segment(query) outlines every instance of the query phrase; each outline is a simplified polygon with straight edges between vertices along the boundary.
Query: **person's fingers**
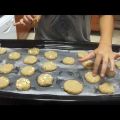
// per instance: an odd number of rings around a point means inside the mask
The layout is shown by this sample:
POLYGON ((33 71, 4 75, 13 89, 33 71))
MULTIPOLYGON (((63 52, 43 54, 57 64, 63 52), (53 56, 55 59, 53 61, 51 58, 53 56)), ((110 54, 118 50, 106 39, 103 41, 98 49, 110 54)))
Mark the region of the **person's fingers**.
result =
POLYGON ((80 58, 80 61, 83 62, 87 60, 91 59, 95 57, 95 55, 94 51, 90 52, 89 54, 82 58, 80 58))
POLYGON ((93 74, 94 76, 97 75, 100 64, 101 64, 102 56, 97 56, 95 60, 93 71, 93 74))
POLYGON ((14 26, 20 25, 22 23, 18 22, 17 23, 13 23, 14 26))
POLYGON ((27 15, 26 17, 30 20, 33 21, 34 20, 31 15, 27 15))
POLYGON ((110 61, 110 69, 112 72, 113 70, 114 72, 115 66, 114 58, 112 58, 108 61, 110 61))
POLYGON ((116 59, 120 57, 120 53, 114 53, 114 59, 116 59))
POLYGON ((25 18, 23 18, 25 22, 29 22, 28 18, 25 16, 23 17, 25 18))
POLYGON ((100 76, 103 77, 105 76, 106 70, 108 66, 108 59, 103 59, 101 71, 100 76))
POLYGON ((24 27, 26 25, 23 20, 22 18, 20 21, 20 22, 24 27))

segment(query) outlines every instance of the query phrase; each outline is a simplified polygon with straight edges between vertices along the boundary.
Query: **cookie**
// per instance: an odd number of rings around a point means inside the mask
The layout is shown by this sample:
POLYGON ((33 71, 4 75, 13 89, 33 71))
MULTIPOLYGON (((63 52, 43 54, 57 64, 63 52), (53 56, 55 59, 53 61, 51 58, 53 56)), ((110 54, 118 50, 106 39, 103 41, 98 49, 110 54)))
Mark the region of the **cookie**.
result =
POLYGON ((31 66, 26 66, 21 69, 21 74, 25 76, 30 76, 34 74, 35 72, 35 68, 31 66))
POLYGON ((38 55, 40 51, 40 49, 38 48, 31 48, 28 50, 28 54, 33 55, 38 55))
POLYGON ((46 56, 44 57, 50 60, 55 60, 56 59, 58 55, 57 56, 57 52, 53 51, 47 51, 49 52, 45 52, 44 56, 46 56))
POLYGON ((87 53, 89 52, 82 50, 81 51, 77 51, 79 52, 77 53, 79 58, 81 58, 89 54, 87 53))
POLYGON ((36 63, 37 61, 37 57, 33 56, 34 55, 30 55, 26 57, 25 56, 24 63, 27 64, 31 64, 29 65, 36 63))
POLYGON ((42 74, 39 76, 38 77, 37 81, 40 86, 44 87, 51 86, 53 82, 53 77, 49 74, 42 74))
POLYGON ((120 68, 120 61, 116 61, 115 64, 115 65, 119 70, 120 68))
POLYGON ((100 85, 99 86, 98 88, 101 93, 106 94, 113 94, 115 91, 115 89, 112 83, 106 83, 108 82, 104 83, 100 85))
POLYGON ((7 63, 9 64, 4 64, 0 65, 0 73, 8 74, 8 73, 12 72, 12 71, 14 68, 13 64, 11 64, 7 63))
POLYGON ((7 52, 7 48, 3 47, 0 47, 0 55, 5 54, 7 52))
POLYGON ((92 84, 98 83, 101 79, 99 75, 93 76, 93 73, 91 72, 87 72, 85 75, 85 77, 86 81, 92 84))
POLYGON ((68 93, 69 94, 71 94, 75 95, 80 94, 83 90, 83 84, 82 84, 76 80, 67 80, 64 84, 64 91, 68 93))
POLYGON ((85 61, 81 63, 85 69, 93 69, 94 63, 92 60, 88 60, 86 61, 85 61))
POLYGON ((43 63, 42 68, 44 71, 49 72, 53 71, 57 69, 57 65, 51 61, 49 62, 47 62, 43 63))
POLYGON ((1 76, 0 79, 0 89, 1 89, 5 88, 9 85, 10 81, 7 77, 1 76))
POLYGON ((16 60, 20 59, 21 56, 19 52, 13 52, 9 54, 8 58, 12 60, 16 60))
POLYGON ((16 82, 16 88, 21 91, 26 91, 30 89, 31 85, 29 79, 25 78, 19 78, 16 82))
POLYGON ((73 65, 75 63, 75 59, 71 57, 66 57, 63 59, 63 63, 69 65, 73 65))

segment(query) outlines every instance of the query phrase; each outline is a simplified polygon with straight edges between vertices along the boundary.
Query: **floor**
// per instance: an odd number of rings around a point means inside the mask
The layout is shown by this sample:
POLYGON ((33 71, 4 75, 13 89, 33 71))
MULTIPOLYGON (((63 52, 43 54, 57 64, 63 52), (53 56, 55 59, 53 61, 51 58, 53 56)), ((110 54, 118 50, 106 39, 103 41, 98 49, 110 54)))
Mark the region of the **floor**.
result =
MULTIPOLYGON (((120 44, 120 30, 114 30, 113 36, 113 40, 112 38, 113 41, 111 42, 114 44, 120 44)), ((91 42, 99 42, 100 36, 98 35, 92 35, 90 36, 91 42)), ((33 40, 35 36, 35 34, 36 33, 32 32, 28 35, 27 40, 30 39, 28 40, 33 40)))

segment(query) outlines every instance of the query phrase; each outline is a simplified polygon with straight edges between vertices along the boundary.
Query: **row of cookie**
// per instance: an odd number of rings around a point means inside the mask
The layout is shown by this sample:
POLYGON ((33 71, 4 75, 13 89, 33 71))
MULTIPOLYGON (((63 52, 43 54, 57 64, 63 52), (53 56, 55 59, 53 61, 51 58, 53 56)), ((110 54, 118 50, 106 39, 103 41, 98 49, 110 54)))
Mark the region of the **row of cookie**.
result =
MULTIPOLYGON (((65 91, 69 94, 71 94, 75 95, 79 94, 83 91, 84 87, 82 83, 80 81, 74 80, 67 80, 65 81, 63 86, 64 90, 65 91)), ((50 74, 44 73, 46 74, 40 74, 42 75, 38 76, 37 81, 38 85, 42 87, 48 87, 52 85, 54 80, 54 79, 50 74)), ((31 85, 31 83, 29 79, 27 78, 22 77, 17 80, 16 81, 16 88, 21 91, 26 91, 30 89, 31 85)), ((99 84, 98 89, 99 91, 104 94, 110 94, 114 93, 115 89, 116 88, 112 85, 114 84, 108 83, 104 83, 100 85, 99 84)), ((85 76, 86 80, 91 83, 95 83, 99 81, 100 80, 99 76, 93 77, 91 72, 88 72, 85 76)), ((6 88, 8 85, 9 87, 10 81, 7 77, 1 76, 0 79, 0 89, 6 88)))
MULTIPOLYGON (((57 52, 53 51, 49 51, 44 53, 46 54, 44 55, 47 59, 52 60, 56 59, 58 55, 57 52)), ((40 49, 38 48, 32 48, 28 49, 28 54, 33 55, 38 55, 40 51, 40 49)), ((9 58, 15 60, 19 59, 20 57, 20 53, 16 52, 13 52, 9 54, 9 58)), ((74 64, 74 60, 75 62, 74 58, 70 57, 66 57, 63 61, 65 62, 63 63, 70 64, 74 64)), ((84 67, 89 68, 91 68, 92 64, 93 66, 93 61, 92 60, 88 60, 88 61, 82 63, 84 67)), ((78 57, 80 58, 85 56, 89 53, 87 52, 89 51, 82 50, 78 51, 78 57)), ((8 48, 0 47, 0 55, 6 53, 7 49, 8 48)), ((120 61, 118 61, 115 63, 117 68, 120 69, 120 61)), ((35 59, 37 59, 32 57, 31 59, 34 59, 36 61, 35 59)), ((29 56, 28 59, 30 59, 29 56)), ((26 60, 27 62, 27 57, 26 60)))
MULTIPOLYGON (((44 72, 49 72, 53 71, 57 69, 57 65, 53 62, 51 61, 47 61, 49 62, 44 62, 41 67, 44 72)), ((4 74, 8 74, 9 73, 14 69, 14 65, 9 63, 7 64, 1 64, 0 67, 0 73, 4 74)), ((30 76, 30 75, 34 74, 35 70, 35 68, 29 65, 30 66, 24 66, 23 68, 19 68, 21 69, 21 73, 24 75, 30 76)), ((115 71, 110 71, 110 68, 108 67, 106 72, 106 76, 109 77, 113 77, 117 74, 116 73, 115 71)), ((27 62, 28 64, 28 61, 27 62)))
MULTIPOLYGON (((52 85, 53 81, 53 77, 49 74, 40 74, 42 75, 38 76, 37 81, 38 85, 40 85, 42 87, 47 87, 52 85)), ((17 80, 16 81, 16 87, 18 90, 25 91, 29 90, 31 86, 31 83, 29 79, 24 77, 22 77, 17 80)), ((10 85, 10 81, 7 77, 3 76, 1 76, 0 79, 0 89, 3 89, 9 86, 10 85)))
MULTIPOLYGON (((22 75, 26 76, 30 76, 34 74, 36 70, 35 67, 34 67, 30 65, 26 65, 26 66, 19 68, 22 75)), ((3 74, 8 74, 12 72, 15 68, 16 67, 12 64, 9 63, 5 64, 1 64, 0 67, 0 73, 3 74)), ((53 71, 57 69, 57 65, 55 64, 51 61, 50 62, 46 62, 42 65, 42 69, 46 72, 48 72, 53 71)))
MULTIPOLYGON (((64 89, 67 93, 72 94, 76 94, 74 95, 79 94, 83 91, 84 88, 84 85, 79 81, 75 80, 69 80, 65 82, 64 85, 64 89)), ((103 84, 98 85, 98 89, 101 93, 106 94, 113 94, 115 91, 115 87, 112 83, 108 82, 104 82, 103 84)), ((85 79, 88 83, 93 84, 95 84, 101 81, 101 79, 99 75, 93 76, 92 72, 87 72, 85 75, 85 79)))
MULTIPOLYGON (((28 54, 33 55, 38 55, 40 51, 40 49, 38 48, 32 48, 28 49, 28 54)), ((0 47, 0 55, 5 54, 7 52, 7 48, 3 47, 0 47)))

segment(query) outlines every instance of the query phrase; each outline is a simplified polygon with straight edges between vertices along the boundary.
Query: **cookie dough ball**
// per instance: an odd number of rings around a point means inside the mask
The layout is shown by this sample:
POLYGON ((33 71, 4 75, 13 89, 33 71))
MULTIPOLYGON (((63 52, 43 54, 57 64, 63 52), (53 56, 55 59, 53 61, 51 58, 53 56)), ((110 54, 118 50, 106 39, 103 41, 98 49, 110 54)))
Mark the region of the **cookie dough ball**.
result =
POLYGON ((25 78, 19 78, 16 82, 16 87, 18 90, 25 91, 29 90, 31 86, 29 79, 25 78))
POLYGON ((9 84, 10 83, 8 78, 3 76, 1 76, 0 79, 0 89, 6 88, 9 84))
POLYGON ((120 68, 120 61, 116 61, 115 64, 115 65, 119 70, 120 68))
POLYGON ((57 56, 57 52, 53 51, 48 51, 47 53, 46 51, 44 55, 47 59, 52 60, 56 59, 58 55, 57 56))
POLYGON ((75 63, 75 59, 71 57, 66 57, 63 59, 63 63, 69 65, 73 65, 75 63))
POLYGON ((24 63, 27 64, 33 64, 37 62, 37 57, 30 55, 28 56, 24 59, 24 63))
POLYGON ((7 52, 7 49, 3 47, 0 47, 0 55, 1 55, 7 52))
POLYGON ((13 52, 11 53, 10 53, 8 57, 10 58, 8 59, 14 60, 18 60, 21 56, 19 52, 13 52))
POLYGON ((49 74, 42 74, 38 77, 37 81, 40 86, 44 87, 51 86, 53 82, 53 77, 49 74))
POLYGON ((87 72, 85 75, 85 77, 86 81, 92 84, 94 84, 100 81, 101 79, 99 75, 93 76, 93 73, 91 72, 87 72))
POLYGON ((42 65, 42 69, 47 72, 53 71, 57 69, 57 65, 51 61, 50 62, 46 62, 42 65))
POLYGON ((34 74, 35 72, 35 68, 31 66, 26 66, 21 69, 21 74, 25 76, 30 76, 34 74))
POLYGON ((86 69, 93 69, 94 63, 92 60, 88 60, 84 62, 82 62, 83 67, 86 69))
POLYGON ((111 71, 109 67, 108 67, 106 71, 106 76, 109 77, 113 77, 117 74, 116 73, 115 71, 111 71))
POLYGON ((0 73, 2 73, 7 74, 11 72, 14 68, 13 64, 2 64, 4 65, 0 65, 0 73))
POLYGON ((98 88, 101 93, 106 94, 113 94, 115 91, 115 89, 112 83, 104 83, 100 85, 99 86, 98 88))
POLYGON ((75 95, 80 94, 83 90, 83 84, 82 84, 76 80, 67 80, 64 84, 64 92, 65 90, 68 94, 72 94, 75 95))
POLYGON ((89 53, 87 51, 81 50, 82 51, 78 51, 78 57, 81 58, 87 55, 89 53))
POLYGON ((33 55, 38 55, 40 51, 40 49, 38 48, 31 48, 28 50, 28 54, 33 55))

